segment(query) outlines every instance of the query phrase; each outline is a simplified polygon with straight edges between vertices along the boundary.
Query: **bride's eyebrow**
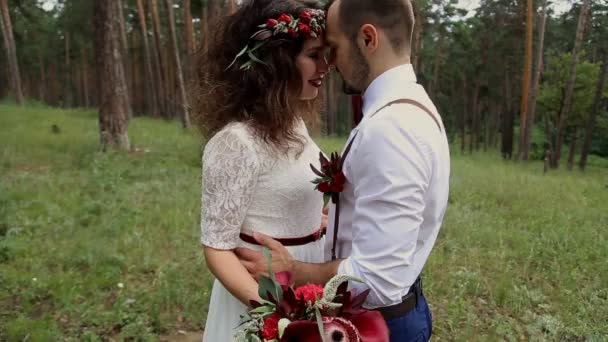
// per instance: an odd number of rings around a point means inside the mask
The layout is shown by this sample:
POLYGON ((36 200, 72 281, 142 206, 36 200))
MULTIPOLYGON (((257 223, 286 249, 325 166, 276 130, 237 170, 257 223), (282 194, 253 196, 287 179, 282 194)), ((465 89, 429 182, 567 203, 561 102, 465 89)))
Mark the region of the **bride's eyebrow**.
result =
POLYGON ((320 45, 321 46, 314 46, 307 49, 307 51, 311 52, 314 51, 318 51, 323 50, 324 46, 320 45))

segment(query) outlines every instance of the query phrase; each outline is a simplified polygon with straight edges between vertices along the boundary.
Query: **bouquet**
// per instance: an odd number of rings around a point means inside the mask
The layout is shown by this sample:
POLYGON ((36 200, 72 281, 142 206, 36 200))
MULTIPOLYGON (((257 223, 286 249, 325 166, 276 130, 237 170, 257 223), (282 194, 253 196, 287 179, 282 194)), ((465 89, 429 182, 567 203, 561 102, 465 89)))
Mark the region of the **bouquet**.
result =
POLYGON ((379 312, 366 310, 361 307, 369 292, 369 289, 359 294, 347 290, 348 281, 362 282, 359 278, 343 275, 334 276, 325 286, 310 284, 294 288, 291 279, 291 274, 287 272, 274 274, 270 268, 270 254, 266 248, 264 253, 269 265, 270 277, 261 277, 259 284, 259 296, 263 298, 261 302, 251 301, 252 309, 241 317, 241 323, 235 336, 235 341, 280 342, 288 341, 317 342, 338 341, 389 342, 389 332, 384 320, 379 312))

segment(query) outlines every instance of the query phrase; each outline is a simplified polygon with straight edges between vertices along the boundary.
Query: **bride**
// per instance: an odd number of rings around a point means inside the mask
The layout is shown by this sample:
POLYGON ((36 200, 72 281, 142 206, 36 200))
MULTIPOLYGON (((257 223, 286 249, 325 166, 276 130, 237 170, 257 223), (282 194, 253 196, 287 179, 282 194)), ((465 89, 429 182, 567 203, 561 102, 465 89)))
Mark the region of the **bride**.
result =
POLYGON ((319 90, 329 69, 324 56, 323 32, 325 23, 324 13, 314 1, 292 0, 252 0, 241 5, 235 13, 223 19, 197 65, 196 88, 193 110, 199 126, 207 141, 203 154, 201 240, 207 265, 216 278, 212 290, 203 341, 232 341, 242 313, 247 311, 250 300, 259 300, 257 284, 232 251, 239 246, 260 250, 253 236, 256 231, 275 238, 285 245, 296 260, 314 263, 323 261, 322 197, 311 182, 315 177, 308 164, 318 165, 320 149, 309 136, 305 122, 312 123, 316 118, 319 90))

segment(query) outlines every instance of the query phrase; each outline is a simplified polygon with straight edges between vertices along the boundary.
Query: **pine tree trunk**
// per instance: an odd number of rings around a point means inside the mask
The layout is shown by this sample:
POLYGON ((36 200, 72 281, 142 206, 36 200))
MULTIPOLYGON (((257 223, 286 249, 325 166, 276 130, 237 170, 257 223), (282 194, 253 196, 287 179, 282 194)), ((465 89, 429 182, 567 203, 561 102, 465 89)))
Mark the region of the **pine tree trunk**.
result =
POLYGON ((580 50, 585 26, 590 5, 590 0, 583 0, 578 22, 574 48, 572 52, 572 62, 570 67, 569 78, 566 84, 566 89, 564 103, 560 112, 557 130, 557 140, 554 152, 552 156, 551 168, 559 168, 562 146, 564 141, 565 131, 570 110, 572 106, 572 100, 576 75, 576 68, 578 63, 580 50))
POLYGON ((512 105, 512 94, 510 74, 509 70, 505 68, 505 110, 502 119, 502 130, 501 153, 504 159, 511 159, 513 152, 513 141, 514 121, 514 117, 512 105))
POLYGON ((593 132, 595 125, 596 116, 600 110, 600 106, 602 102, 602 93, 606 83, 606 79, 608 75, 608 51, 603 51, 603 62, 600 77, 597 86, 592 109, 590 113, 587 121, 581 155, 579 162, 579 170, 584 171, 586 166, 589 152, 590 152, 593 132))
POLYGON ((184 29, 185 36, 185 40, 186 56, 184 66, 186 83, 192 78, 194 69, 194 57, 195 45, 194 28, 192 15, 191 10, 191 0, 184 0, 184 9, 185 31, 184 29))
POLYGON ((526 31, 526 37, 525 56, 522 90, 520 120, 520 129, 518 151, 519 151, 518 155, 520 160, 524 160, 525 138, 525 134, 527 121, 527 117, 529 90, 531 79, 532 57, 532 45, 533 23, 533 0, 527 0, 526 31))
POLYGON ((471 139, 469 143, 469 152, 472 153, 473 149, 478 150, 479 144, 479 129, 480 123, 479 116, 480 116, 479 109, 479 103, 480 81, 476 79, 474 91, 472 99, 472 106, 471 110, 472 116, 472 130, 471 139))
POLYGON ((167 63, 163 60, 160 27, 160 21, 158 11, 157 0, 150 0, 150 8, 153 26, 154 40, 154 51, 157 80, 156 84, 157 86, 157 92, 159 103, 160 115, 168 119, 168 100, 167 79, 165 73, 167 63))
POLYGON ((70 47, 70 33, 66 31, 64 34, 65 53, 64 60, 65 69, 64 90, 64 101, 63 105, 65 108, 69 108, 73 106, 72 81, 71 73, 72 74, 71 68, 70 47))
POLYGON ((529 152, 531 145, 532 132, 535 120, 535 114, 537 97, 543 66, 543 61, 544 39, 546 25, 547 11, 547 0, 543 0, 543 5, 539 29, 539 37, 536 61, 536 69, 528 101, 527 121, 525 126, 524 145, 523 155, 522 159, 525 161, 529 161, 529 152))
POLYGON ((460 129, 461 135, 461 142, 460 151, 463 156, 465 152, 466 140, 466 128, 468 117, 467 119, 468 108, 466 99, 468 98, 466 88, 467 90, 467 84, 466 75, 463 75, 463 84, 461 88, 461 98, 463 101, 462 117, 460 129))
POLYGON ((146 92, 144 97, 146 98, 146 110, 148 110, 153 117, 157 117, 160 115, 158 95, 157 91, 159 87, 156 82, 160 82, 160 79, 154 79, 153 72, 150 49, 148 41, 148 31, 146 23, 146 14, 143 3, 143 0, 137 0, 137 5, 140 29, 143 46, 145 77, 145 86, 146 92))
POLYGON ((47 103, 55 107, 58 103, 58 94, 57 87, 58 83, 57 78, 57 63, 53 63, 54 62, 49 63, 48 72, 49 77, 48 78, 48 88, 47 103))
POLYGON ((39 100, 44 103, 46 103, 47 99, 47 86, 46 71, 44 61, 42 56, 39 52, 38 55, 38 62, 40 77, 41 77, 39 87, 39 100))
POLYGON ((0 27, 1 27, 4 40, 5 50, 7 54, 11 86, 11 90, 17 104, 22 105, 24 104, 24 99, 18 62, 17 58, 16 49, 13 33, 12 25, 7 3, 8 0, 0 0, 0 10, 1 14, 0 27))
POLYGON ((166 97, 168 111, 167 109, 168 114, 167 119, 172 119, 176 118, 177 114, 175 91, 176 86, 175 79, 174 65, 171 48, 167 43, 164 47, 162 50, 163 54, 163 59, 167 62, 166 67, 164 71, 164 76, 167 81, 166 88, 167 92, 166 97))
POLYGON ((123 10, 123 5, 122 0, 118 2, 119 23, 120 29, 120 39, 122 51, 124 65, 123 66, 125 74, 127 81, 127 96, 129 100, 129 107, 128 109, 129 117, 132 117, 133 112, 132 108, 133 106, 133 102, 132 95, 134 91, 132 82, 132 72, 130 66, 130 59, 129 54, 127 37, 126 28, 123 10))
POLYGON ((570 146, 569 155, 567 163, 567 167, 570 172, 573 168, 574 163, 575 159, 577 145, 578 139, 578 127, 574 127, 574 131, 572 136, 572 140, 570 146))
POLYGON ((82 48, 82 56, 83 82, 84 104, 85 107, 90 107, 91 105, 89 93, 89 78, 88 73, 89 75, 88 66, 88 60, 86 52, 86 49, 82 48))
POLYGON ((437 99, 437 94, 439 86, 440 68, 442 61, 442 56, 444 41, 444 35, 440 31, 439 39, 437 43, 435 54, 434 68, 432 86, 429 92, 431 94, 431 98, 436 101, 437 99))
POLYGON ((205 51, 206 51, 207 44, 207 40, 209 21, 209 7, 208 2, 206 2, 200 7, 202 8, 201 19, 201 31, 200 44, 204 52, 205 51))
POLYGON ((140 56, 142 48, 138 40, 138 35, 134 33, 130 36, 131 40, 130 44, 132 50, 130 67, 132 78, 133 91, 132 95, 133 111, 136 115, 142 115, 145 111, 145 90, 146 86, 141 82, 141 76, 143 73, 140 67, 141 65, 141 60, 140 56))
POLYGON ((94 31, 97 71, 100 96, 99 111, 99 118, 100 134, 102 150, 106 151, 109 147, 123 150, 130 150, 130 144, 127 131, 128 125, 128 109, 129 105, 126 90, 127 86, 123 67, 122 50, 120 42, 118 0, 94 0, 94 31))

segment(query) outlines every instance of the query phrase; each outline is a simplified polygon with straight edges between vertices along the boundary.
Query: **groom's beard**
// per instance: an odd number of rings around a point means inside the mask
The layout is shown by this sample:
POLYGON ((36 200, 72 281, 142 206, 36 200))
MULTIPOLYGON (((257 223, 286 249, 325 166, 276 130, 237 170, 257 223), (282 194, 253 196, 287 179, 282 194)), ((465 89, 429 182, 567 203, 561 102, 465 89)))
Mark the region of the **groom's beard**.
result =
POLYGON ((365 86, 366 80, 368 79, 370 72, 370 67, 366 60, 361 51, 358 47, 353 44, 351 47, 351 54, 350 58, 353 65, 352 71, 351 83, 347 82, 343 76, 343 92, 347 95, 361 95, 365 86))
POLYGON ((344 79, 342 89, 344 94, 349 95, 361 95, 362 92, 349 85, 344 79))

